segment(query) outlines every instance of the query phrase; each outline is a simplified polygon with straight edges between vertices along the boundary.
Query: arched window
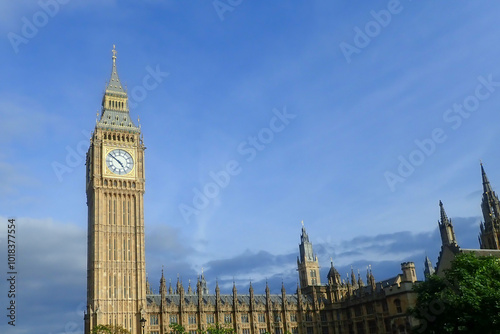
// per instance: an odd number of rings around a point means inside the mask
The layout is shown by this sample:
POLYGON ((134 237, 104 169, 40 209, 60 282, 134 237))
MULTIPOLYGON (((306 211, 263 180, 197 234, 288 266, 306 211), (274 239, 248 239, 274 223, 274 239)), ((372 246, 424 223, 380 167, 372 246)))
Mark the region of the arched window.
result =
MULTIPOLYGON (((109 289, 108 294, 109 298, 112 298, 112 277, 113 276, 109 275, 109 289)), ((110 319, 111 321, 111 317, 110 315, 110 319)))
MULTIPOLYGON (((123 280, 123 288, 124 298, 128 298, 127 295, 127 286, 126 275, 124 275, 123 280)), ((127 315, 125 315, 125 324, 127 324, 127 315)))

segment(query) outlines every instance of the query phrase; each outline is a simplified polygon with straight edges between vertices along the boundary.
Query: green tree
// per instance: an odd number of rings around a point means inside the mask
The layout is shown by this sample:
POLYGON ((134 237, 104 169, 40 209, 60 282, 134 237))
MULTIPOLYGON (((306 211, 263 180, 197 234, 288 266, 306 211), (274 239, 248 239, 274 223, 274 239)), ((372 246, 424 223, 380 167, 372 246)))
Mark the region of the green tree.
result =
POLYGON ((410 314, 420 321, 420 325, 412 330, 416 333, 431 334, 452 333, 485 334, 500 333, 500 259, 489 256, 479 257, 472 253, 459 253, 452 263, 451 268, 445 272, 444 279, 435 275, 429 277, 427 281, 418 284, 413 288, 417 293, 417 299, 416 306, 410 310, 410 314))
POLYGON ((130 334, 130 332, 126 329, 121 326, 107 325, 97 325, 92 329, 91 333, 94 334, 130 334))
MULTIPOLYGON (((233 334, 235 333, 234 329, 229 327, 225 327, 219 324, 215 324, 215 325, 208 326, 206 330, 198 330, 196 331, 200 334, 233 334)), ((170 328, 177 334, 187 334, 186 330, 185 329, 182 325, 178 324, 169 324, 170 328)))
POLYGON ((208 326, 206 333, 202 333, 205 334, 234 334, 235 332, 233 328, 225 327, 219 324, 214 324, 216 325, 208 326))

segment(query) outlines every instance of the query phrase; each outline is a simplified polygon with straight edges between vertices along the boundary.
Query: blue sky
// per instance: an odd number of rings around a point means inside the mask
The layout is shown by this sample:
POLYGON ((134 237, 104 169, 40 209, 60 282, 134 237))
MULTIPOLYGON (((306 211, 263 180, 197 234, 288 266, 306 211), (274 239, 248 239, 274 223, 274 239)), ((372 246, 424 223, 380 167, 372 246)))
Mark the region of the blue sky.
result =
MULTIPOLYGON (((296 261, 302 219, 322 265, 323 281, 332 256, 341 274, 352 266, 362 272, 371 263, 377 280, 397 275, 402 261, 416 261, 419 277, 426 252, 435 263, 440 247, 437 224, 440 199, 456 226, 458 241, 465 248, 477 247, 481 191, 479 162, 481 158, 494 188, 500 186, 498 147, 500 91, 499 4, 485 1, 444 3, 402 0, 360 2, 338 1, 233 1, 234 6, 216 9, 213 1, 98 1, 44 0, 19 2, 5 1, 0 4, 0 66, 3 79, 0 83, 0 218, 6 223, 8 216, 17 218, 19 279, 18 324, 15 329, 0 323, 1 333, 82 333, 86 277, 86 211, 84 155, 111 69, 111 48, 116 44, 118 72, 133 101, 132 119, 139 117, 146 149, 146 183, 145 206, 147 269, 152 286, 157 289, 162 264, 167 277, 175 280, 179 273, 185 285, 204 269, 212 292, 217 277, 225 292, 235 279, 239 290, 247 292, 249 279, 262 292, 267 278, 272 292, 278 293, 282 281, 291 293, 297 284, 296 261), (213 181, 212 175, 228 169, 228 164, 239 169, 206 205, 187 218, 179 208, 193 205, 193 198, 213 181), (144 80, 152 72, 157 74, 156 87, 145 90, 144 80)), ((6 227, 0 230, 0 245, 5 245, 6 227)), ((1 304, 8 303, 2 291, 1 304)))

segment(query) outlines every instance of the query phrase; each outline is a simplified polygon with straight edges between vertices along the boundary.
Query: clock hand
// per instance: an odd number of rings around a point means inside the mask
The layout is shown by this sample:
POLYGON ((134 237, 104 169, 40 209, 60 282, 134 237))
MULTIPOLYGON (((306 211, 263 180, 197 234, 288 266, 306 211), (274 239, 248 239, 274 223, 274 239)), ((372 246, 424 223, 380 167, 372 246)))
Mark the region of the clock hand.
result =
POLYGON ((115 157, 112 155, 110 156, 113 157, 122 167, 123 168, 124 168, 123 164, 115 157))

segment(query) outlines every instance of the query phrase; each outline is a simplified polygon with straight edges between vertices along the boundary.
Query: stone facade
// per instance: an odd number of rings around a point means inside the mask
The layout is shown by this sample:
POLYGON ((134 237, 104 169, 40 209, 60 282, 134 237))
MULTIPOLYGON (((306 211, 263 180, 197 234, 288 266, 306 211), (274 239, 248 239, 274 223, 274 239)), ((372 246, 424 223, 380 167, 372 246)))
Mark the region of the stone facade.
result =
POLYGON ((146 279, 145 264, 143 193, 145 189, 144 160, 144 146, 139 128, 131 121, 128 108, 128 97, 119 80, 116 67, 116 52, 113 48, 113 64, 111 77, 103 97, 101 113, 92 136, 87 158, 88 252, 87 309, 85 316, 85 334, 89 333, 96 325, 107 324, 122 326, 134 334, 146 333, 155 334, 171 333, 170 323, 182 324, 192 334, 199 329, 206 329, 216 323, 232 328, 239 334, 285 334, 338 334, 407 333, 415 323, 406 313, 407 308, 415 304, 416 296, 412 289, 417 280, 414 263, 401 263, 401 273, 391 278, 377 282, 369 269, 365 281, 351 270, 351 279, 342 280, 332 261, 326 284, 321 284, 318 258, 313 252, 313 247, 303 225, 297 262, 300 285, 290 295, 283 286, 279 295, 271 294, 267 285, 264 294, 255 294, 251 284, 247 292, 240 294, 234 285, 232 294, 222 295, 217 285, 214 294, 209 293, 203 273, 199 278, 194 289, 189 285, 187 289, 178 281, 174 289, 167 286, 162 272, 158 294, 154 294, 146 279))
POLYGON ((367 274, 367 286, 359 275, 352 282, 348 280, 343 282, 332 263, 328 277, 328 283, 324 285, 309 285, 302 288, 298 285, 293 294, 287 294, 283 286, 279 295, 272 295, 267 285, 264 294, 255 294, 252 285, 243 294, 239 294, 235 285, 231 295, 221 295, 217 284, 214 294, 209 294, 202 289, 206 283, 203 275, 198 279, 195 291, 189 286, 187 292, 178 280, 175 289, 166 287, 163 272, 160 282, 160 293, 154 295, 149 288, 147 297, 149 318, 147 328, 151 334, 171 333, 169 326, 173 322, 183 325, 186 330, 193 334, 199 329, 203 330, 214 324, 221 324, 233 329, 239 334, 261 334, 266 333, 283 334, 287 332, 294 334, 387 333, 409 333, 411 327, 416 325, 415 321, 405 314, 409 307, 415 305, 416 295, 412 290, 416 277, 414 262, 402 263, 402 273, 387 280, 376 282, 370 270, 367 274))
POLYGON ((113 48, 113 63, 111 77, 104 94, 100 116, 93 133, 86 159, 87 172, 86 185, 88 212, 88 245, 87 282, 87 308, 85 316, 85 334, 98 324, 116 324, 131 329, 133 333, 140 333, 140 319, 145 316, 146 290, 144 231, 144 213, 143 196, 145 188, 144 161, 144 147, 140 134, 140 128, 136 126, 130 118, 127 101, 128 97, 118 77, 116 65, 116 52, 113 48))

